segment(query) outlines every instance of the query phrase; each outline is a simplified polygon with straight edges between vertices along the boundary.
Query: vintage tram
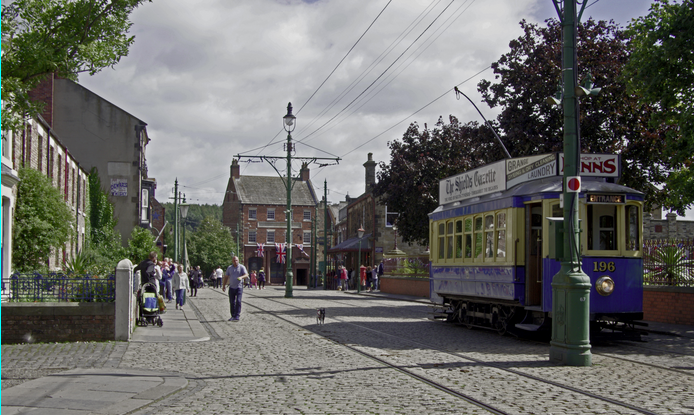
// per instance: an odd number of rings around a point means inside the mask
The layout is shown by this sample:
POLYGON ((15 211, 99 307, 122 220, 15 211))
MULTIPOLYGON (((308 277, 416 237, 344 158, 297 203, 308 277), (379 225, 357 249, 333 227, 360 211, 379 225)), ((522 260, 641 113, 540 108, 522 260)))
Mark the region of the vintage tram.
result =
MULTIPOLYGON (((440 181, 440 206, 430 214, 430 268, 431 300, 439 305, 445 319, 467 325, 491 328, 503 333, 508 330, 551 331, 552 301, 552 279, 562 266, 553 251, 560 241, 550 225, 564 214, 562 205, 563 155, 558 153, 503 160, 440 181)), ((620 175, 620 160, 618 155, 582 154, 581 159, 581 188, 579 192, 580 250, 583 270, 591 279, 590 304, 591 331, 595 333, 605 328, 618 329, 629 328, 643 318, 642 193, 615 183, 620 175)))

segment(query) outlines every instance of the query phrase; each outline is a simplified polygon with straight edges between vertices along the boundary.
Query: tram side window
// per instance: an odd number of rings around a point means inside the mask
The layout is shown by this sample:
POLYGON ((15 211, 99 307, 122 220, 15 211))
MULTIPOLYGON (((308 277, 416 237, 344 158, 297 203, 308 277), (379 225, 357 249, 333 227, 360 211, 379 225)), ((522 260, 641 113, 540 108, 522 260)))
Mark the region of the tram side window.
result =
POLYGON ((474 258, 476 259, 482 259, 483 255, 483 218, 478 216, 475 220, 475 235, 474 258))
POLYGON ((469 218, 465 220, 465 258, 472 258, 473 235, 472 232, 472 220, 473 219, 469 218))
POLYGON ((616 206, 612 205, 588 205, 588 246, 593 250, 616 250, 616 206))
POLYGON ((438 225, 438 259, 442 259, 444 258, 445 246, 445 225, 442 223, 438 225))
POLYGON ((455 259, 459 259, 463 257, 463 221, 458 219, 455 223, 455 259))
POLYGON ((506 213, 498 213, 497 216, 497 258, 506 258, 506 213))
POLYGON ((494 258, 494 215, 486 215, 485 218, 485 238, 486 242, 485 245, 485 258, 494 258))
POLYGON ((446 258, 448 259, 452 259, 453 257, 453 251, 454 231, 453 233, 454 227, 454 221, 453 223, 452 221, 447 223, 447 249, 446 258))
POLYGON ((638 206, 626 206, 626 226, 625 228, 627 233, 626 236, 626 249, 632 251, 639 251, 639 223, 638 206))

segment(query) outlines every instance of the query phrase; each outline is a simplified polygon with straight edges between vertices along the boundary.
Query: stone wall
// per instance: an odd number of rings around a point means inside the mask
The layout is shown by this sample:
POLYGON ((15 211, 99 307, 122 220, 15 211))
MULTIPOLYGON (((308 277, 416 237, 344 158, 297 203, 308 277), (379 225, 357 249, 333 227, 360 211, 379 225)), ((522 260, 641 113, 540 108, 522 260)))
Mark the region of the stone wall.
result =
POLYGON ((673 213, 668 213, 665 219, 658 219, 649 214, 644 214, 644 221, 643 225, 644 241, 665 239, 669 240, 676 239, 689 239, 694 238, 694 221, 677 219, 677 214, 673 213))
POLYGON ((2 344, 37 342, 107 341, 115 339, 115 303, 2 303, 2 344))

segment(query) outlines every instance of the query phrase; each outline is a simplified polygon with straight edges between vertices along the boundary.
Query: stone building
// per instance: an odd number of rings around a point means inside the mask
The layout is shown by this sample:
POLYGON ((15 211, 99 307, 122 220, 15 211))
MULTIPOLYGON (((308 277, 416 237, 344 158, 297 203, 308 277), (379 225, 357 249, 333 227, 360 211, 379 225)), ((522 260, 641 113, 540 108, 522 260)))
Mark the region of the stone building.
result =
POLYGON ((59 269, 83 247, 86 239, 86 212, 88 197, 88 174, 65 144, 63 138, 58 135, 42 117, 39 116, 26 122, 22 131, 15 133, 4 133, 2 146, 3 160, 2 184, 3 212, 2 269, 3 275, 11 274, 12 236, 13 215, 16 202, 18 177, 16 172, 21 168, 33 168, 51 179, 53 185, 63 193, 65 201, 73 211, 75 235, 72 240, 63 247, 54 251, 49 259, 48 268, 59 269))
POLYGON ((223 213, 223 223, 238 240, 241 251, 240 260, 251 271, 263 268, 269 277, 268 282, 274 284, 284 284, 285 272, 285 264, 278 262, 276 244, 291 243, 292 266, 295 285, 309 285, 312 251, 315 247, 313 224, 314 219, 318 213, 317 229, 322 229, 322 209, 317 209, 318 199, 310 179, 310 172, 307 166, 303 164, 298 178, 291 178, 295 181, 292 191, 292 214, 291 235, 287 237, 287 217, 286 213, 287 197, 285 177, 240 175, 240 167, 235 158, 231 166, 230 176, 222 205, 223 213))
POLYGON ((346 205, 340 210, 334 238, 335 245, 327 251, 333 256, 334 265, 343 265, 350 269, 357 269, 359 265, 376 266, 381 262, 385 254, 396 248, 406 255, 411 256, 423 255, 427 248, 416 244, 404 244, 398 235, 394 226, 398 213, 390 210, 380 199, 375 197, 372 192, 376 184, 376 163, 372 158, 374 154, 368 153, 367 160, 364 164, 365 172, 365 192, 357 198, 347 198, 346 205), (358 231, 361 227, 365 231, 362 239, 358 238, 358 231))
POLYGON ((150 139, 147 133, 146 123, 71 80, 50 76, 32 92, 32 98, 43 101, 45 105, 42 115, 51 131, 58 135, 87 173, 95 166, 98 170, 102 188, 108 194, 109 200, 114 206, 114 216, 119 220, 116 228, 122 236, 122 244, 126 245, 132 231, 137 226, 150 228, 151 212, 148 201, 154 196, 156 182, 148 178, 145 150, 150 139))

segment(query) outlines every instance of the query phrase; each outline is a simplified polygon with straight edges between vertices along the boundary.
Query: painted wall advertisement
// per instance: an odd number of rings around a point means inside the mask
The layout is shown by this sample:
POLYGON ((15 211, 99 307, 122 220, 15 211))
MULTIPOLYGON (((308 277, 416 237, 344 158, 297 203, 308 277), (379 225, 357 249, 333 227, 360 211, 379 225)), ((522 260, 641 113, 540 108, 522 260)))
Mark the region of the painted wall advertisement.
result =
POLYGON ((505 165, 505 161, 495 162, 477 169, 459 174, 440 181, 439 196, 439 203, 444 204, 469 198, 476 197, 491 193, 506 190, 505 165))
POLYGON ((122 179, 112 178, 111 183, 110 192, 111 196, 120 196, 127 197, 127 190, 128 186, 127 179, 122 179))

